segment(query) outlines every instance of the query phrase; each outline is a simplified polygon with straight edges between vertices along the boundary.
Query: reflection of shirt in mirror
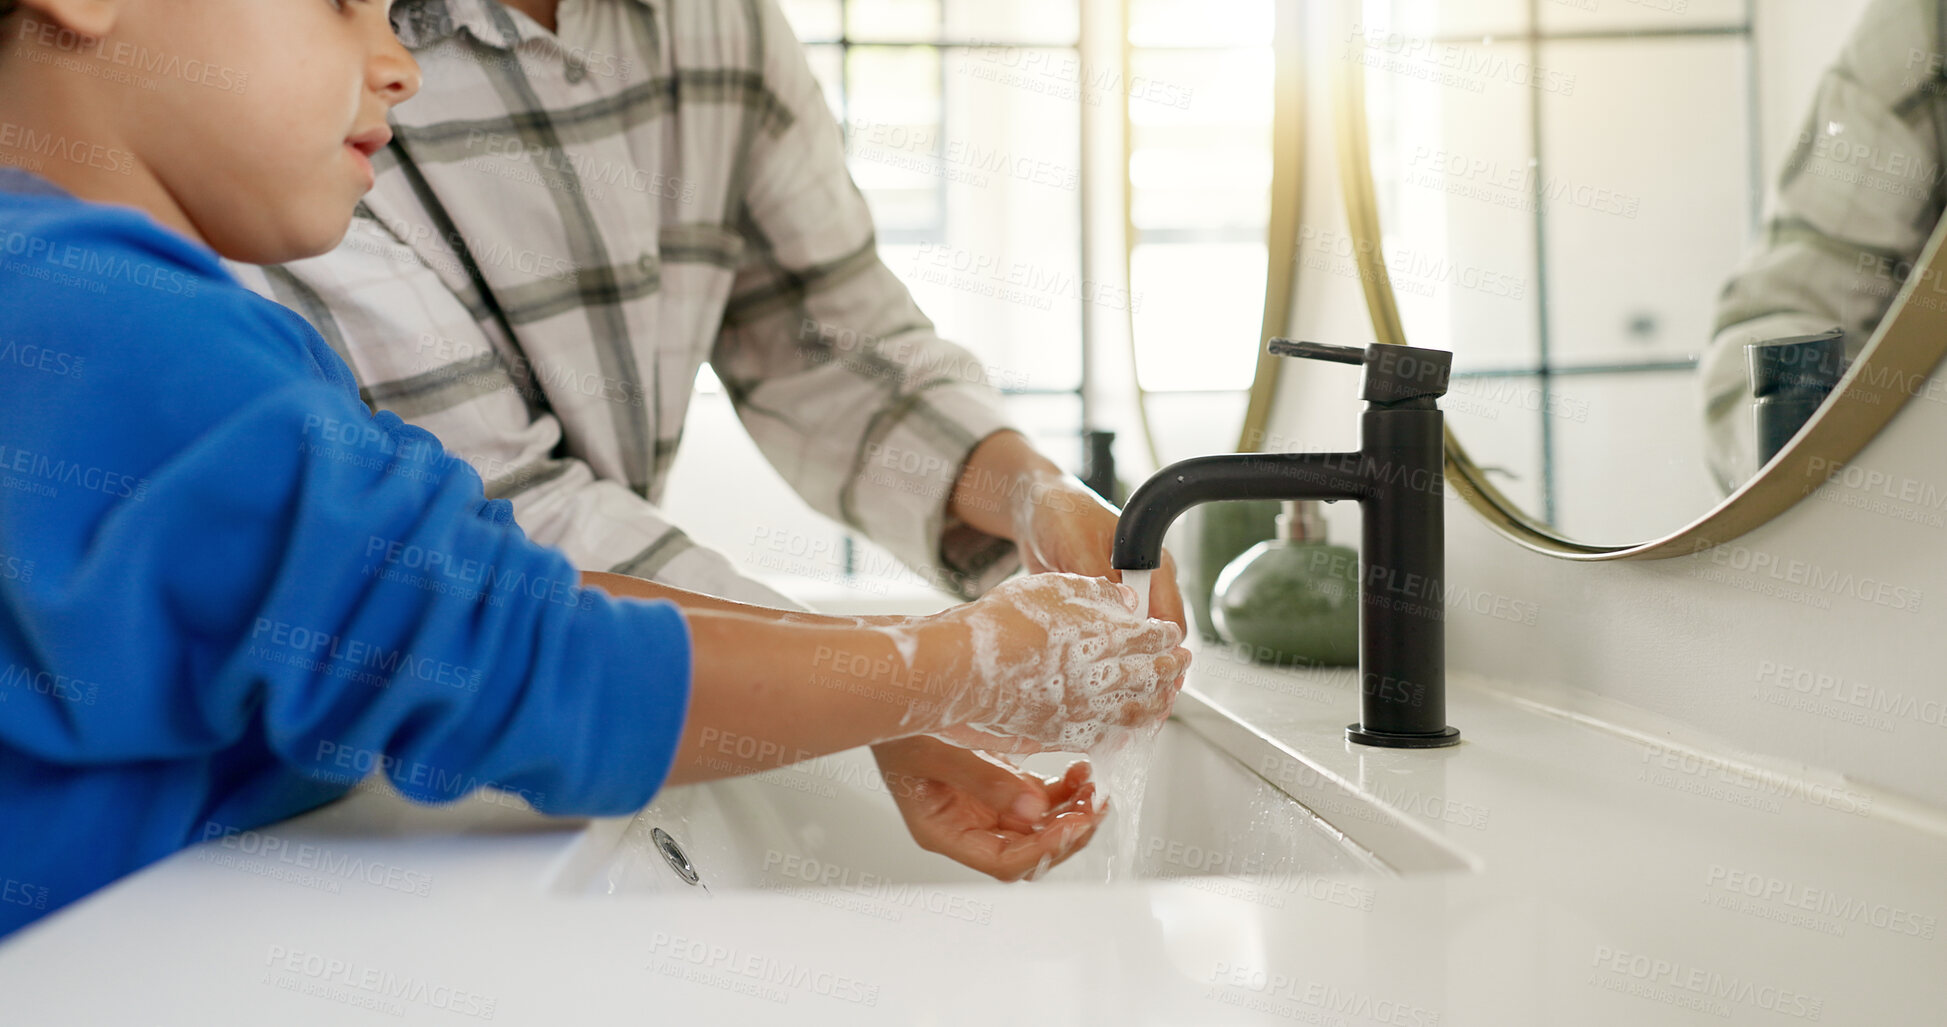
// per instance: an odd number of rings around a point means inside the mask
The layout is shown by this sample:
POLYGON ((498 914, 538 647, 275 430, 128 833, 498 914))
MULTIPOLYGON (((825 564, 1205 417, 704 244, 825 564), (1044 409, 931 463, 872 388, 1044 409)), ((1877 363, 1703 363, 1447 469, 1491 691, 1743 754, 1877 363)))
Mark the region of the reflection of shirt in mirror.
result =
MULTIPOLYGON (((1796 145, 1781 173, 1769 220, 1754 250, 1726 285, 1719 301, 1713 339, 1700 364, 1707 434, 1707 459, 1720 486, 1727 494, 1755 474, 1759 464, 1744 351, 1746 344, 1843 328, 1848 357, 1855 359, 1890 306, 1947 206, 1947 154, 1947 0, 1872 0, 1833 64, 1823 73, 1796 145)), ((1939 299, 1947 304, 1947 282, 1939 299)))

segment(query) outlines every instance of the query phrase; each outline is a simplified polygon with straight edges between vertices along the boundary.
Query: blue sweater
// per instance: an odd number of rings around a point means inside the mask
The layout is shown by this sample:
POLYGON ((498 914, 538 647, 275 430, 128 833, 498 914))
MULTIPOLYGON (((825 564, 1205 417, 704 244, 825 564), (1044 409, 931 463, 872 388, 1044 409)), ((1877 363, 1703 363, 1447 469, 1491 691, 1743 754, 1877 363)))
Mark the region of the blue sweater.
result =
POLYGON ((479 477, 425 432, 364 408, 349 370, 302 318, 241 288, 208 251, 132 211, 82 202, 19 173, 0 175, 0 936, 193 842, 262 826, 334 800, 375 769, 416 801, 450 801, 484 784, 517 793, 548 813, 621 814, 645 805, 668 774, 686 712, 691 663, 686 625, 673 604, 619 600, 581 589, 567 559, 524 538, 505 500, 486 501, 479 477))

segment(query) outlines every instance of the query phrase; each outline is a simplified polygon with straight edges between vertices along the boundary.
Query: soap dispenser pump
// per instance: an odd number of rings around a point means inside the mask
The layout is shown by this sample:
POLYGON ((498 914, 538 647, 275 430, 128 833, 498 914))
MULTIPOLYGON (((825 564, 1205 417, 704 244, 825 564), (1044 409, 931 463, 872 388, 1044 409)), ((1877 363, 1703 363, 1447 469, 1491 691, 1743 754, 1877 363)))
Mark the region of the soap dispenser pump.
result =
POLYGON ((1246 647, 1253 660, 1295 666, 1356 667, 1359 656, 1359 561, 1356 549, 1330 544, 1319 504, 1314 501, 1286 501, 1277 519, 1276 536, 1247 550, 1224 569, 1215 585, 1211 616, 1224 640, 1246 647))

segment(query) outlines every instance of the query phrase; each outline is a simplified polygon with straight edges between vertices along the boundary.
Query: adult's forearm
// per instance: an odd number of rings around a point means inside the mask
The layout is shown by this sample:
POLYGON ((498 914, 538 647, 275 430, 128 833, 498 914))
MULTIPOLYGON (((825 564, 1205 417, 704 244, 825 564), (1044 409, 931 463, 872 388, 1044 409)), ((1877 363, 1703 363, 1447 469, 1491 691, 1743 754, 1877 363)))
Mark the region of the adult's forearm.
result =
POLYGON ((966 523, 987 534, 1018 541, 1021 506, 1081 485, 1040 453, 1018 432, 1007 430, 992 433, 975 447, 963 466, 950 500, 950 511, 966 523))

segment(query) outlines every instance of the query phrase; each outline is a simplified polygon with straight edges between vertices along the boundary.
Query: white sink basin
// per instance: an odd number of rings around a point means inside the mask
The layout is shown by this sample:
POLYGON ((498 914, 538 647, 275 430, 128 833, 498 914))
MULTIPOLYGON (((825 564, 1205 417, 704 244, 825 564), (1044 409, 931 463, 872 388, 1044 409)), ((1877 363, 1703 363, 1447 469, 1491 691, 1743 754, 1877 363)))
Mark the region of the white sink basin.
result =
MULTIPOLYGON (((751 777, 667 790, 636 817, 594 821, 550 874, 549 888, 576 893, 710 893, 755 889, 834 889, 883 901, 913 892, 909 885, 975 885, 992 880, 913 844, 867 752, 856 750, 751 777), (693 885, 676 867, 685 860, 698 879, 693 885)), ((1271 742, 1188 689, 1159 736, 1133 844, 1133 868, 1117 866, 1114 879, 1229 878, 1259 888, 1295 887, 1323 876, 1352 877, 1465 869, 1468 861, 1437 837, 1271 742)), ((1115 812, 1088 848, 1041 879, 1073 882, 1108 881, 1119 832, 1130 829, 1115 812)), ((1050 754, 1029 761, 1030 770, 1053 775, 1075 757, 1050 754)))

